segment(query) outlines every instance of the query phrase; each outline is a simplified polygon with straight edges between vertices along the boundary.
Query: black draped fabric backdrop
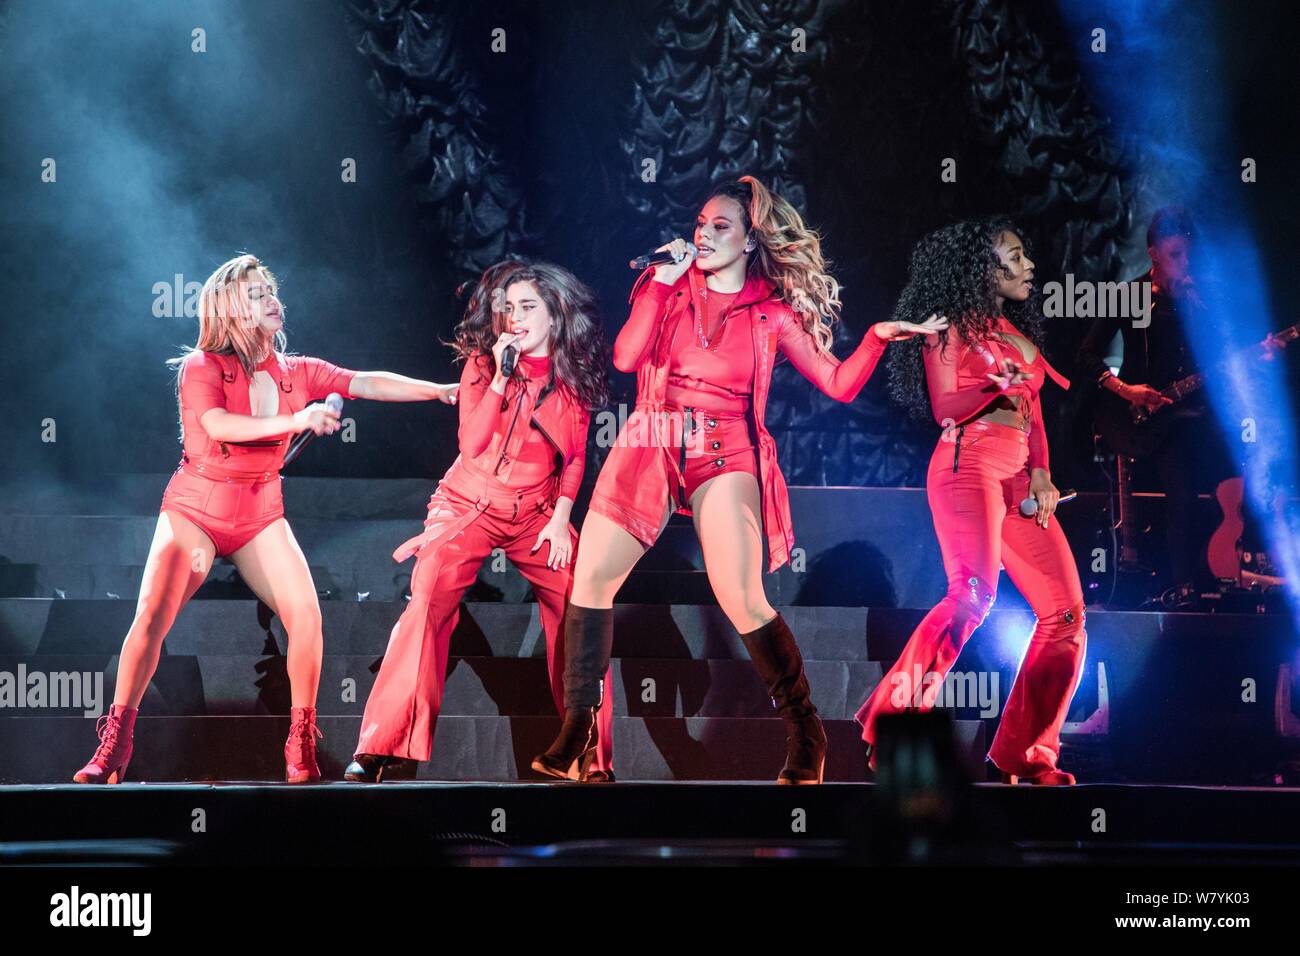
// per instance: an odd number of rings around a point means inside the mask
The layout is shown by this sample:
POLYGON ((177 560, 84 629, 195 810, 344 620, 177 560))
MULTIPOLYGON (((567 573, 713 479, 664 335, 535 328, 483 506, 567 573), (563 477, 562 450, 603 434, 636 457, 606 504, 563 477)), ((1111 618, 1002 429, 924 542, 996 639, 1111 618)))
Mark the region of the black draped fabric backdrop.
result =
MULTIPOLYGON (((904 280, 911 247, 926 231, 961 217, 1004 211, 1020 219, 1036 251, 1038 279, 1127 280, 1144 266, 1143 217, 1173 198, 1183 166, 1237 182, 1241 154, 1260 158, 1260 184, 1239 191, 1284 319, 1297 274, 1288 261, 1300 199, 1283 182, 1296 157, 1285 53, 1295 43, 1283 0, 1259 0, 1245 16, 1196 0, 1109 22, 1110 0, 1064 4, 1018 0, 360 0, 162 4, 101 0, 92 18, 73 0, 0 6, 0 163, 7 313, 0 400, 0 482, 78 481, 102 472, 166 473, 178 460, 174 375, 163 361, 197 338, 191 291, 226 258, 245 248, 266 260, 282 279, 290 348, 343 364, 444 380, 457 374, 444 343, 460 313, 454 287, 508 253, 545 257, 570 268, 598 291, 610 339, 626 317, 630 257, 688 230, 710 183, 752 172, 789 197, 819 231, 844 295, 836 352, 844 356, 872 322, 887 317, 904 280), (1182 46, 1206 53, 1195 74, 1223 100, 1214 110, 1175 90, 1173 106, 1125 82, 1143 73, 1142 45, 1174 56, 1182 46), (1094 58, 1080 24, 1107 23, 1123 61, 1094 58), (1205 155, 1184 156, 1169 147, 1192 134, 1205 155), (58 182, 41 181, 43 158, 58 159, 58 182), (207 28, 206 52, 191 49, 195 25, 207 28), (1172 137, 1159 127, 1177 117, 1190 128, 1172 137), (957 161, 956 182, 940 180, 946 158, 957 161)), ((784 364, 777 369, 769 416, 789 481, 802 484, 919 485, 936 429, 915 424, 885 399, 883 373, 849 406, 827 400, 784 364)), ((355 442, 316 442, 287 474, 438 478, 455 456, 455 411, 444 406, 354 403, 355 442)), ((1062 486, 1096 487, 1084 390, 1050 390, 1045 396, 1055 475, 1062 486)), ((1068 375, 1085 321, 1052 321, 1047 352, 1068 375)), ((612 370, 615 403, 632 399, 633 378, 612 370)))
MULTIPOLYGON (((465 4, 449 0, 353 0, 357 48, 373 66, 371 87, 388 117, 432 240, 466 277, 510 252, 554 258, 599 288, 611 335, 621 321, 631 276, 621 265, 629 255, 687 231, 710 183, 751 172, 785 195, 822 234, 846 303, 836 348, 842 355, 873 321, 885 317, 902 282, 910 245, 925 231, 956 218, 1005 210, 1021 220, 1038 253, 1040 277, 1119 278, 1126 270, 1121 248, 1132 224, 1133 199, 1120 150, 1090 102, 1049 5, 970 0, 878 5, 837 0, 674 0, 625 4, 465 4), (957 182, 940 183, 940 162, 947 156, 958 160, 957 182), (505 53, 493 52, 488 37, 504 28, 505 53)), ((851 406, 831 402, 784 365, 777 372, 769 416, 788 480, 801 484, 919 485, 933 434, 910 423, 885 400, 882 373, 851 406)), ((1076 403, 1056 396, 1051 429, 1062 443, 1076 403)), ((1051 352, 1064 353, 1079 329, 1063 329, 1051 339, 1051 352)), ((618 377, 615 395, 630 399, 631 377, 618 377)))

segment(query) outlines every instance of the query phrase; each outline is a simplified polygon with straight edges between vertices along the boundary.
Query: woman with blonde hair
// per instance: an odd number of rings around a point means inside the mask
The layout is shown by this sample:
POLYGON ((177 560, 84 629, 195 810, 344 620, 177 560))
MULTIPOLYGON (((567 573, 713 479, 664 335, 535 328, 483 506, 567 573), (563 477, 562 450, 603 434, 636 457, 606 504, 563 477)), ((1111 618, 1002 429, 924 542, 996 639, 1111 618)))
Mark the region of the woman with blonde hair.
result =
POLYGON ((787 562, 793 538, 786 487, 764 416, 772 370, 780 352, 827 396, 852 402, 869 378, 890 340, 938 330, 944 320, 876 323, 843 364, 831 353, 832 325, 839 317, 839 284, 827 271, 818 236, 787 201, 747 176, 714 189, 697 216, 693 251, 681 237, 660 248, 676 260, 643 273, 633 289, 631 314, 614 343, 614 363, 621 371, 637 373, 637 403, 602 467, 585 520, 566 619, 565 719, 559 736, 533 763, 534 769, 555 777, 585 780, 599 742, 598 714, 613 640, 613 599, 638 560, 657 539, 674 511, 693 515, 710 583, 721 607, 742 638, 780 716, 787 721, 788 754, 778 784, 821 783, 827 740, 810 696, 799 649, 786 622, 767 601, 762 584, 762 546, 767 543, 769 572, 787 562))
POLYGON ((200 335, 196 346, 171 362, 179 366, 178 397, 183 451, 180 464, 164 492, 157 526, 143 573, 136 613, 120 652, 113 706, 97 725, 100 743, 89 763, 73 777, 77 783, 119 783, 126 777, 138 707, 158 663, 162 644, 178 612, 202 584, 215 556, 228 557, 253 592, 281 619, 288 637, 287 669, 291 687, 291 727, 285 749, 287 783, 306 783, 321 779, 315 756, 315 701, 322 660, 321 615, 309 566, 284 516, 279 475, 291 435, 311 429, 317 435, 334 433, 340 426, 338 414, 320 401, 335 391, 344 397, 392 401, 438 400, 455 405, 459 386, 436 384, 386 372, 354 372, 311 357, 287 354, 277 280, 257 258, 245 253, 224 263, 207 279, 199 299, 200 335))

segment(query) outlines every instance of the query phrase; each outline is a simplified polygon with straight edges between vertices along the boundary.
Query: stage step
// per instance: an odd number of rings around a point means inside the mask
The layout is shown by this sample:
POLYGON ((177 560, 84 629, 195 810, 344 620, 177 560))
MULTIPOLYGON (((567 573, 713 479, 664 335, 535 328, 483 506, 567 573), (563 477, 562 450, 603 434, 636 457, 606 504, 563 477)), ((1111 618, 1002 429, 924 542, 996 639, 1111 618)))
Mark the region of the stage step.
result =
MULTIPOLYGON (((135 613, 134 601, 4 599, 0 601, 0 655, 86 654, 110 656, 118 652, 135 613)), ((745 659, 747 655, 738 634, 717 605, 620 605, 616 607, 614 652, 616 657, 745 659)), ((194 601, 181 611, 164 645, 164 655, 230 654, 250 656, 284 654, 288 647, 281 623, 256 601, 194 601)), ((525 657, 545 655, 544 638, 536 604, 464 603, 450 653, 459 656, 525 657)), ((807 660, 866 660, 867 608, 782 608, 807 660)), ((402 602, 321 602, 325 646, 328 653, 381 657, 392 628, 406 606, 402 602)))
MULTIPOLYGON (((773 710, 764 685, 749 661, 639 658, 613 659, 614 714, 644 717, 770 717, 773 710)), ((142 712, 151 716, 228 716, 288 713, 291 693, 284 656, 174 655, 163 656, 142 704, 142 712)), ((444 716, 554 716, 556 712, 544 658, 451 657, 442 704, 444 716)), ((880 663, 808 660, 805 667, 817 706, 825 719, 852 719, 859 705, 879 682, 882 672, 880 663)), ((327 716, 362 715, 382 659, 370 656, 325 654, 317 710, 327 716)), ((45 655, 18 657, 0 655, 0 673, 58 675, 103 675, 99 699, 105 710, 116 680, 117 659, 85 655, 45 655)), ((84 716, 87 706, 54 707, 52 698, 39 707, 0 707, 0 718, 84 716)))
MULTIPOLYGON (((621 717, 614 719, 614 765, 620 780, 774 780, 785 755, 785 723, 778 718, 658 717, 621 717)), ((141 717, 136 724, 134 752, 127 779, 131 781, 274 781, 283 779, 283 747, 288 728, 287 716, 230 717, 141 717)), ((560 727, 558 717, 449 716, 440 720, 431 761, 417 765, 417 779, 495 781, 539 779, 529 767, 532 758, 547 747, 560 727)), ((19 717, 0 721, 0 784, 67 782, 95 751, 94 720, 75 717, 19 717)), ((847 720, 826 721, 830 747, 825 779, 856 782, 867 778, 859 725, 847 720)), ((358 740, 360 717, 321 717, 318 755, 324 777, 339 780, 358 740)), ((984 728, 980 721, 960 721, 955 725, 960 751, 972 771, 983 778, 984 728)))
MULTIPOLYGON (((769 600, 782 605, 833 606, 920 606, 930 603, 945 585, 923 489, 790 488, 791 511, 797 538, 792 564, 763 577, 769 600)), ((110 476, 79 484, 17 482, 0 495, 0 563, 15 566, 0 574, 0 597, 54 597, 56 588, 69 598, 103 597, 110 592, 132 600, 138 593, 138 569, 148 552, 167 475, 110 476)), ((398 599, 408 585, 411 561, 398 566, 390 557, 397 544, 419 531, 435 481, 289 478, 283 484, 287 515, 315 573, 318 587, 346 599, 365 592, 377 601, 398 599)), ((621 601, 655 603, 713 603, 691 518, 675 514, 658 543, 644 557, 625 586, 621 601)), ((509 600, 521 600, 528 587, 512 566, 494 572, 486 563, 478 582, 509 600)), ((584 487, 574 516, 580 528, 588 489, 584 487)))

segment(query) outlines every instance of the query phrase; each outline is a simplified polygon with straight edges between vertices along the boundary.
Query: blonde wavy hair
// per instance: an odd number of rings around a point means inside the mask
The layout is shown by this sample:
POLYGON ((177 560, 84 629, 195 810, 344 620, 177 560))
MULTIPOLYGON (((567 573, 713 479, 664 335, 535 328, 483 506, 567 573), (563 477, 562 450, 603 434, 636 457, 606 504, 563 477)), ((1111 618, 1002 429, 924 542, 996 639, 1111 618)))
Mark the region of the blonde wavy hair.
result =
POLYGON ((178 366, 192 351, 204 351, 237 356, 250 380, 257 365, 268 355, 268 348, 284 353, 287 341, 282 330, 276 332, 269 344, 257 325, 247 291, 249 274, 259 270, 264 275, 274 294, 278 294, 278 282, 273 273, 254 255, 243 253, 222 264, 208 277, 201 290, 198 307, 199 317, 199 337, 195 346, 169 361, 178 366))
POLYGON ((780 298, 798 314, 806 331, 813 336, 820 350, 829 351, 833 340, 833 327, 840 317, 840 283, 828 272, 829 264, 822 254, 820 234, 806 224, 796 209, 784 198, 768 189, 754 177, 746 175, 715 188, 708 198, 727 197, 738 203, 746 215, 745 232, 756 241, 755 251, 750 255, 747 268, 772 282, 779 289, 780 298))

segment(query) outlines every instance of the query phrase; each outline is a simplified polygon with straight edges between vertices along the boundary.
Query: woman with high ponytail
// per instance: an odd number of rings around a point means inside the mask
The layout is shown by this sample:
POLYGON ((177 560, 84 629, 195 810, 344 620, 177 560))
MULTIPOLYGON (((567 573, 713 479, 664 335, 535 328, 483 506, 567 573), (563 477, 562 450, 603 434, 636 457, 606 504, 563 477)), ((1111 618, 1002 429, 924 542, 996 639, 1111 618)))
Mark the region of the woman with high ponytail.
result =
POLYGON ((773 366, 781 354, 828 396, 847 403, 857 397, 890 341, 942 329, 940 319, 876 323, 843 364, 831 353, 832 325, 839 319, 839 288, 822 255, 819 236, 787 201, 750 176, 714 188, 697 215, 693 247, 680 237, 661 247, 675 260, 646 271, 632 288, 631 313, 614 344, 614 366, 637 375, 637 403, 610 451, 591 497, 566 618, 565 718, 559 737, 532 765, 546 775, 582 780, 601 740, 597 721, 613 639, 613 600, 625 579, 675 511, 693 516, 711 586, 724 612, 741 636, 780 716, 787 721, 788 753, 778 784, 814 784, 822 780, 827 741, 810 694, 799 649, 787 624, 766 599, 762 584, 764 543, 768 551, 767 570, 774 571, 788 560, 793 537, 787 492, 764 416, 773 366))

